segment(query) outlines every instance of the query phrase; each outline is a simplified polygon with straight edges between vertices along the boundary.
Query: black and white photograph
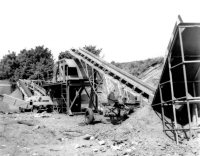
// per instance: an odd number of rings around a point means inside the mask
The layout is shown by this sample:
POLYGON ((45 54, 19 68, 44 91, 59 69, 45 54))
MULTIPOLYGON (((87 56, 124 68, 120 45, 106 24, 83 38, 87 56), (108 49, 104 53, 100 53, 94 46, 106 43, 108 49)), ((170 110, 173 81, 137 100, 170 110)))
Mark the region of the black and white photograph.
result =
POLYGON ((0 0, 0 156, 200 156, 200 2, 196 0, 170 0, 166 1, 156 0, 67 0, 0 0))

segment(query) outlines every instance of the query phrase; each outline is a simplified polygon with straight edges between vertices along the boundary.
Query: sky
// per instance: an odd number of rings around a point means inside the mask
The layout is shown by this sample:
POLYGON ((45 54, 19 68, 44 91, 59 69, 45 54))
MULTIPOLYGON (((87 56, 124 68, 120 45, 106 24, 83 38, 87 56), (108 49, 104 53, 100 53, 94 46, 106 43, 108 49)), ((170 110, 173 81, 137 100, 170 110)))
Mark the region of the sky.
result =
POLYGON ((198 0, 161 0, 99 0, 0 0, 0 59, 10 51, 14 51, 18 54, 22 49, 29 49, 41 45, 50 49, 56 61, 60 52, 74 48, 84 47, 86 45, 94 45, 102 49, 101 57, 108 62, 112 61, 119 62, 126 62, 162 56, 165 55, 166 49, 172 33, 173 28, 179 14, 180 14, 184 22, 193 22, 200 23, 200 12, 198 0))

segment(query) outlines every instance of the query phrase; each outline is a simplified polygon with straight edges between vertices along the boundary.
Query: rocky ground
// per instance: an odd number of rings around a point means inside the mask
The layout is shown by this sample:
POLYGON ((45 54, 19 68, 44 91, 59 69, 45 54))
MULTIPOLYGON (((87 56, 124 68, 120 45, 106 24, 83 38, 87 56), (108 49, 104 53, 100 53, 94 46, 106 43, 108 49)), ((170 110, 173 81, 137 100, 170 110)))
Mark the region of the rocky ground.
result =
POLYGON ((136 112, 131 115, 129 119, 118 125, 111 124, 108 118, 98 115, 95 116, 96 122, 92 125, 88 125, 84 124, 84 115, 79 115, 71 117, 63 114, 33 113, 30 112, 18 114, 0 114, 0 156, 66 156, 99 155, 119 156, 124 155, 136 155, 140 156, 147 155, 153 156, 168 155, 172 155, 176 156, 181 155, 187 156, 194 155, 199 155, 200 149, 199 140, 195 139, 188 141, 183 141, 178 145, 163 133, 161 121, 157 115, 154 112, 151 107, 148 105, 142 108, 138 108, 136 112))

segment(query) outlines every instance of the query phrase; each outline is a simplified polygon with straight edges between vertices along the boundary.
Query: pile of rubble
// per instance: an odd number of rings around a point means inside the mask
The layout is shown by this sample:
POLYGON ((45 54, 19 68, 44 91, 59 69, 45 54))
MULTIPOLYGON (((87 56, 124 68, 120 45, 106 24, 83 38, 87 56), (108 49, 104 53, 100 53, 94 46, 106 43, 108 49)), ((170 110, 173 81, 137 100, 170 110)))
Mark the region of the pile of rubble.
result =
POLYGON ((93 155, 97 156, 106 155, 114 156, 119 155, 136 155, 140 156, 151 155, 170 155, 175 156, 182 155, 187 156, 192 155, 198 155, 200 152, 200 145, 198 140, 185 141, 178 145, 176 143, 163 133, 162 128, 161 120, 154 112, 150 106, 146 105, 145 107, 141 108, 131 115, 129 119, 118 125, 114 125, 107 121, 109 119, 99 115, 96 116, 96 122, 92 125, 88 125, 84 124, 84 116, 75 116, 71 117, 63 114, 36 113, 6 114, 0 114, 0 155, 17 155, 24 156, 28 155, 35 156, 44 155, 42 156, 67 155, 93 155))

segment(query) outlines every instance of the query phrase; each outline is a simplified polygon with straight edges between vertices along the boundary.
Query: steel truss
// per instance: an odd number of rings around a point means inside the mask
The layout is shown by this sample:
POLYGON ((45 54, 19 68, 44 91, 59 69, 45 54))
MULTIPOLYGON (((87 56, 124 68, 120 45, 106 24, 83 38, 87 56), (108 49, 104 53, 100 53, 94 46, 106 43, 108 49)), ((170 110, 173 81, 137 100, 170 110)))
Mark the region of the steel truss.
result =
MULTIPOLYGON (((187 45, 189 48, 193 47, 186 42, 186 37, 193 37, 187 34, 191 33, 195 33, 192 31, 197 30, 199 33, 200 24, 189 23, 189 24, 180 22, 175 24, 175 27, 168 48, 168 54, 166 58, 163 72, 161 76, 160 82, 153 101, 152 105, 155 110, 161 113, 162 122, 163 126, 163 130, 165 133, 172 132, 177 144, 179 143, 182 134, 184 134, 187 139, 191 138, 200 129, 199 124, 200 98, 199 94, 195 93, 199 90, 199 85, 200 57, 198 56, 198 52, 188 51, 190 49, 185 50, 187 45), (186 33, 186 31, 183 38, 183 33, 187 28, 192 28, 186 33), (188 121, 188 124, 181 124, 181 121, 188 121), (189 55, 187 53, 195 53, 195 56, 189 55), (176 52, 180 49, 180 53, 176 52), (178 49, 177 46, 181 46, 178 49), (196 69, 192 69, 193 66, 196 69), (185 107, 185 111, 183 110, 185 107), (169 115, 171 112, 171 116, 169 115)), ((198 45, 192 45, 195 47, 198 45)))

